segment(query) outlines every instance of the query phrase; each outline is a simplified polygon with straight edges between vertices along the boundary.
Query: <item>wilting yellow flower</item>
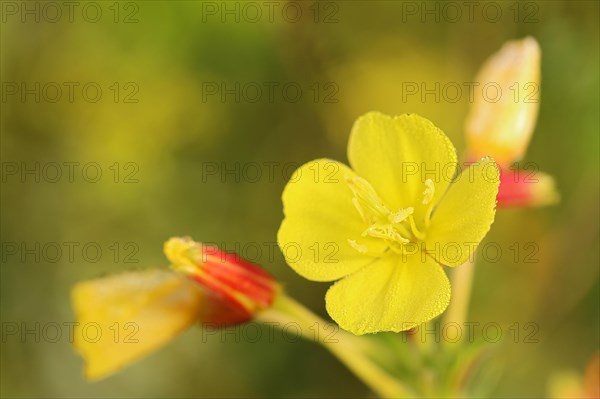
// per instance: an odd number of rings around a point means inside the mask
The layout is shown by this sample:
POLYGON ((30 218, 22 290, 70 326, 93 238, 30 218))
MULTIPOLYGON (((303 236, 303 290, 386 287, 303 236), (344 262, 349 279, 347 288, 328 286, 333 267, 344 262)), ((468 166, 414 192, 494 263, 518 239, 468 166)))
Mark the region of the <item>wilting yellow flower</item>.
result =
POLYGON ((172 238, 165 245, 165 252, 172 263, 172 268, 183 273, 170 270, 150 269, 143 271, 129 272, 76 284, 72 291, 72 301, 77 320, 74 337, 74 345, 86 361, 85 377, 92 380, 106 377, 165 344, 185 329, 197 323, 207 323, 214 327, 235 324, 249 321, 260 311, 270 307, 279 289, 278 285, 267 272, 233 254, 224 252, 210 246, 205 246, 186 238, 172 238))
POLYGON ((89 379, 98 379, 113 373, 137 359, 159 348, 183 330, 197 322, 207 296, 198 285, 182 276, 169 270, 152 269, 144 271, 125 273, 95 280, 78 283, 72 291, 72 300, 78 324, 75 331, 74 344, 86 361, 85 376, 89 379))
POLYGON ((284 218, 278 233, 278 243, 289 265, 303 277, 316 281, 337 281, 326 294, 326 307, 332 318, 343 328, 356 334, 406 330, 433 318, 445 310, 450 300, 450 284, 440 265, 458 266, 465 262, 488 231, 495 215, 495 199, 499 183, 497 167, 492 159, 484 158, 453 179, 457 166, 455 149, 443 132, 426 119, 413 114, 391 117, 378 113, 368 113, 357 120, 352 130, 348 146, 348 157, 352 169, 336 161, 321 158, 300 167, 291 178, 283 193, 284 218))
POLYGON ((508 166, 513 162, 521 159, 525 153, 533 132, 538 114, 540 94, 540 49, 536 40, 530 36, 523 39, 508 42, 485 62, 475 80, 484 94, 475 98, 466 121, 465 128, 469 147, 474 157, 491 156, 502 166, 508 166))

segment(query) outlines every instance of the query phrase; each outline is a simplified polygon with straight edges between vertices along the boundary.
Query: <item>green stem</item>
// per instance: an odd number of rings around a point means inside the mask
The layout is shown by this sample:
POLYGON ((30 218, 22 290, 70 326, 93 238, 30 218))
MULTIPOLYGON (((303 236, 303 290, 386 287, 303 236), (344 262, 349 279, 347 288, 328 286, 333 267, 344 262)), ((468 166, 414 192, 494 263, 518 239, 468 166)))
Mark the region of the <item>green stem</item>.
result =
POLYGON ((472 288, 472 284, 475 267, 474 259, 468 261, 454 270, 452 276, 452 287, 453 293, 451 302, 445 316, 444 321, 446 323, 457 323, 462 329, 467 316, 472 288))
POLYGON ((258 314, 256 319, 263 322, 276 323, 282 327, 290 323, 296 323, 300 325, 303 338, 321 344, 335 356, 361 380, 382 398, 399 398, 414 397, 413 393, 401 383, 391 376, 369 358, 366 353, 370 346, 369 342, 342 330, 338 331, 338 327, 323 320, 299 303, 282 292, 278 296, 272 307, 258 314))

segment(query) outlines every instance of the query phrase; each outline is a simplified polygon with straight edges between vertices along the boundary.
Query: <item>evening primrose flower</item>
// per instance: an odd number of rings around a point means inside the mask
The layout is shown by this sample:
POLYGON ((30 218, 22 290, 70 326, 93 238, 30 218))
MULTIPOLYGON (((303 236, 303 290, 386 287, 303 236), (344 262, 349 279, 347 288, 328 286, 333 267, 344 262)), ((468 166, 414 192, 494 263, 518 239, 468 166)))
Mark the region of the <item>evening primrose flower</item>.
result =
POLYGON ((279 291, 279 285, 267 272, 234 254, 195 242, 188 238, 173 238, 165 243, 165 252, 171 263, 172 269, 152 269, 128 272, 77 283, 72 290, 72 301, 77 320, 74 333, 74 346, 85 359, 85 375, 87 379, 95 380, 106 377, 166 344, 187 328, 199 323, 213 327, 221 327, 250 321, 260 312, 270 307, 279 291))
POLYGON ((441 265, 456 266, 463 264, 486 234, 493 222, 499 181, 497 168, 493 159, 483 158, 458 175, 455 149, 443 132, 426 119, 413 114, 393 117, 373 112, 359 118, 352 129, 348 146, 348 158, 352 168, 333 160, 319 159, 303 165, 292 176, 282 195, 285 216, 278 233, 278 243, 289 265, 302 276, 313 281, 337 281, 326 293, 326 308, 331 317, 343 328, 356 334, 408 330, 439 315, 448 305, 451 291, 449 282, 441 265))

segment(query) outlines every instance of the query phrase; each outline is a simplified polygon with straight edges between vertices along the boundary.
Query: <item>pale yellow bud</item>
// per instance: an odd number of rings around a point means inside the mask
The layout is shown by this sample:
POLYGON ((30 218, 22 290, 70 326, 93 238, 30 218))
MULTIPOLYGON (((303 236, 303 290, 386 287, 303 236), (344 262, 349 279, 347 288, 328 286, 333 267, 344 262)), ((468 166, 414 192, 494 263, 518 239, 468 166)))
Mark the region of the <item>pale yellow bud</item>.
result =
POLYGON ((467 118, 465 128, 471 156, 478 158, 491 155, 500 165, 506 166, 522 158, 525 153, 535 126, 539 107, 540 89, 540 63, 541 53, 537 41, 530 36, 521 40, 509 41, 486 61, 478 73, 474 100, 467 118))

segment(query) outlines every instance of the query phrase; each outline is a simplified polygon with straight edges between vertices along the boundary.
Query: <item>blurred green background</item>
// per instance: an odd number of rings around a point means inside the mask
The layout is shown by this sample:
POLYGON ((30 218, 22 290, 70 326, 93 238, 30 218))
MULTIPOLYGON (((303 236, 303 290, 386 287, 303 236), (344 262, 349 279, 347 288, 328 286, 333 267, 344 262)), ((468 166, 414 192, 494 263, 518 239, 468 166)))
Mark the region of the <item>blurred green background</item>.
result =
POLYGON ((485 242, 497 242, 504 252, 500 262, 480 261, 477 266, 470 320, 503 324, 537 322, 539 343, 506 342, 492 363, 504 369, 492 393, 505 397, 540 397, 555 373, 566 370, 581 372, 599 345, 599 306, 598 188, 599 176, 599 2, 590 1, 480 2, 470 19, 464 2, 451 2, 461 10, 461 18, 443 2, 358 1, 270 3, 168 1, 79 3, 70 19, 65 2, 56 2, 63 16, 45 2, 6 2, 2 2, 1 49, 1 147, 2 169, 1 216, 2 263, 1 268, 1 395, 7 397, 365 397, 369 391, 323 349, 310 343, 261 340, 256 343, 189 330, 166 347, 109 379, 91 385, 81 378, 82 360, 74 353, 65 328, 56 343, 46 325, 74 321, 68 293, 75 282, 125 270, 166 265, 161 245, 169 236, 184 235, 237 250, 273 273, 295 297, 325 318, 324 295, 328 285, 304 280, 286 266, 280 253, 269 254, 282 216, 280 194, 295 165, 323 156, 346 161, 345 144, 353 121, 369 109, 392 114, 416 112, 430 119, 446 132, 460 152, 464 150, 463 125, 469 104, 465 94, 456 102, 402 95, 403 83, 471 82, 481 63, 507 40, 533 35, 542 47, 541 107, 538 124, 526 158, 556 178, 563 201, 552 208, 501 210, 485 242), (516 244, 522 248, 530 242, 538 246, 534 264, 514 259, 510 246, 516 244), (13 252, 13 245, 39 246, 38 256, 13 252), (9 334, 13 326, 35 330, 37 322, 40 334, 9 334), (221 92, 221 83, 233 89, 239 83, 238 96, 221 92), (76 162, 71 180, 64 162, 76 162), (20 173, 37 165, 39 176, 20 173), (21 89, 35 89, 38 82, 40 98, 21 89), (77 243, 70 260, 66 244, 77 243), (58 85, 63 96, 54 102, 58 85), (55 164, 63 166, 57 180, 55 164), (57 260, 55 246, 63 248, 57 260), (103 91, 96 102, 95 89, 103 91))

